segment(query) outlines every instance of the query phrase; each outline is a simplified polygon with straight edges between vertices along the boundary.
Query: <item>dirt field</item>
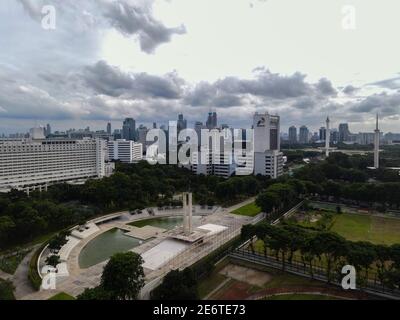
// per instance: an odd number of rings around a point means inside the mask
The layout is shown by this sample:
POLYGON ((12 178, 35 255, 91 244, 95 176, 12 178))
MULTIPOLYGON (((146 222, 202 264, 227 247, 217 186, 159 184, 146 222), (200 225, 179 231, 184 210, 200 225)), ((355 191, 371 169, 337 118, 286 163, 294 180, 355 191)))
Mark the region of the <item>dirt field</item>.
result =
POLYGON ((253 286, 263 287, 267 282, 271 280, 271 276, 267 273, 258 271, 256 270, 241 266, 229 264, 223 268, 219 273, 224 276, 230 278, 235 279, 235 280, 249 284, 253 286))

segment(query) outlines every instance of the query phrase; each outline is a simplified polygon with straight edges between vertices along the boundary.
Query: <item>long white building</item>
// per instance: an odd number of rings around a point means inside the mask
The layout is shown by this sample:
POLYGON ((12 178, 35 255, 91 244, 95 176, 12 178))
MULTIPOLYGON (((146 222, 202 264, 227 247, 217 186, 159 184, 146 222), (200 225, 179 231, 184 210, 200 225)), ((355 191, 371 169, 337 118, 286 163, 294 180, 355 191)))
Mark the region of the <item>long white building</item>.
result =
POLYGON ((111 173, 112 169, 107 167, 106 160, 107 150, 106 145, 106 141, 99 139, 92 139, 74 140, 64 139, 60 140, 44 139, 37 140, 32 139, 11 140, 0 140, 0 192, 6 192, 12 189, 24 190, 28 192, 37 189, 47 189, 48 185, 64 182, 73 183, 79 183, 91 178, 101 178, 111 173))
POLYGON ((143 146, 141 143, 137 143, 133 141, 128 141, 124 139, 117 140, 108 142, 108 154, 109 160, 118 160, 124 163, 134 163, 139 161, 143 159, 143 146))

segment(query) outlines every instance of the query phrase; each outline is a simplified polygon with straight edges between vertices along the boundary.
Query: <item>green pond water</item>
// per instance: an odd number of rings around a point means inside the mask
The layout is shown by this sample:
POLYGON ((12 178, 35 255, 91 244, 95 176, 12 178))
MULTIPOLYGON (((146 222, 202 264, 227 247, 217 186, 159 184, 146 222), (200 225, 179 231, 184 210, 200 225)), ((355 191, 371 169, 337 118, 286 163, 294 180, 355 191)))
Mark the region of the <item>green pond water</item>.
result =
POLYGON ((79 256, 79 264, 81 268, 88 268, 99 263, 104 261, 110 258, 114 254, 120 252, 125 252, 139 245, 141 240, 124 235, 124 231, 116 228, 108 231, 100 235, 89 242, 82 250, 79 256))
MULTIPOLYGON (((183 217, 181 216, 175 216, 171 217, 154 218, 138 221, 137 221, 130 223, 130 225, 138 227, 143 227, 147 225, 165 229, 170 230, 177 226, 179 226, 183 224, 183 217)), ((193 216, 193 222, 199 221, 198 220, 202 217, 198 216, 193 216)))

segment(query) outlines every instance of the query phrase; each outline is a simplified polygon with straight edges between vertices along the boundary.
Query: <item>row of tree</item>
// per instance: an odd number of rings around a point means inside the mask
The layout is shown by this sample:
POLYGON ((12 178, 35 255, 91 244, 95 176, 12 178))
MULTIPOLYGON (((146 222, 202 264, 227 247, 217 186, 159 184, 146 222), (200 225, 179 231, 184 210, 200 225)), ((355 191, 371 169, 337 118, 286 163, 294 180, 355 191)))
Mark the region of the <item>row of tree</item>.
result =
POLYGON ((342 267, 349 264, 355 267, 357 271, 357 281, 362 284, 366 283, 367 279, 370 279, 371 271, 375 273, 379 282, 388 287, 400 289, 400 244, 396 244, 391 246, 381 245, 377 245, 367 242, 352 242, 347 240, 335 233, 327 231, 311 231, 292 224, 284 224, 275 226, 265 223, 256 225, 246 225, 242 227, 241 236, 243 240, 250 240, 250 250, 255 251, 254 240, 259 238, 263 243, 263 252, 265 256, 272 255, 282 263, 282 270, 285 270, 286 263, 292 263, 293 259, 299 260, 304 265, 304 269, 308 269, 313 278, 315 265, 317 263, 325 269, 328 282, 335 280, 340 280, 343 275, 341 273, 342 267))

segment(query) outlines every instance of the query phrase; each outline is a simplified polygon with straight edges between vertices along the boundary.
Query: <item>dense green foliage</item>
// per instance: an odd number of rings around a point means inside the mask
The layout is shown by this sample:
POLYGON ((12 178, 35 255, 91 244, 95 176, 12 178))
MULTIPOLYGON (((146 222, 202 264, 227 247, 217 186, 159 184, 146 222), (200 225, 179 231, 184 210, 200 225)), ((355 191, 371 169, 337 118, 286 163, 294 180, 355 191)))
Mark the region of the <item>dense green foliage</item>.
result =
POLYGON ((143 260, 139 254, 132 252, 128 252, 124 253, 118 253, 112 256, 104 268, 100 284, 98 287, 91 289, 87 289, 77 298, 80 300, 132 300, 137 299, 139 293, 145 283, 144 281, 143 260))
POLYGON ((7 281, 0 278, 0 301, 3 300, 15 300, 14 294, 13 292, 14 288, 11 281, 7 281))
POLYGON ((155 289, 151 292, 151 300, 195 300, 199 299, 197 288, 198 283, 194 273, 191 268, 187 268, 182 271, 177 270, 173 270, 168 273, 164 278, 162 284, 155 289))
POLYGON ((328 200, 351 204, 361 205, 383 211, 387 209, 400 209, 400 182, 369 182, 370 176, 380 174, 375 170, 368 170, 366 157, 352 156, 351 157, 341 153, 334 153, 326 161, 310 164, 299 169, 295 172, 293 177, 284 176, 272 181, 266 183, 266 188, 260 192, 256 200, 256 204, 265 212, 273 214, 298 202, 303 199, 311 197, 322 200, 328 200))

